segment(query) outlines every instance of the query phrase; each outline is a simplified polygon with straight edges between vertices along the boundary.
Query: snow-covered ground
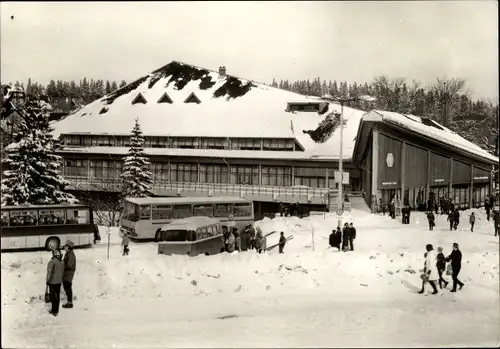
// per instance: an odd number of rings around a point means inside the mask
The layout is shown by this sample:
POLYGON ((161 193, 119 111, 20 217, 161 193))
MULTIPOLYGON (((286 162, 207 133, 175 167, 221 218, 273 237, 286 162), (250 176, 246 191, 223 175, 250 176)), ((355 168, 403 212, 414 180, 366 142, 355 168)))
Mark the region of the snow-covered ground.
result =
MULTIPOLYGON (((493 227, 482 211, 475 210, 477 215, 475 231, 471 233, 465 223, 467 212, 462 213, 462 223, 458 231, 448 231, 445 216, 438 216, 436 230, 429 231, 423 214, 415 213, 409 226, 387 217, 353 211, 350 218, 358 229, 354 252, 342 253, 328 247, 328 235, 336 224, 336 215, 266 219, 256 223, 265 232, 276 230, 294 236, 281 256, 275 251, 262 255, 252 252, 195 257, 158 255, 156 243, 132 243, 129 256, 121 256, 119 232, 114 228, 111 235, 110 260, 107 259, 106 233, 102 230, 103 243, 92 248, 76 250, 77 270, 74 281, 75 309, 62 309, 56 318, 49 315, 43 300, 46 266, 51 254, 46 252, 2 253, 2 347, 149 348, 172 347, 282 347, 485 346, 496 346, 500 343, 499 288, 499 239, 493 236, 493 227), (443 247, 445 254, 450 254, 452 242, 458 242, 464 255, 460 277, 466 287, 454 294, 447 291, 441 296, 423 296, 416 293, 420 287, 419 270, 423 268, 425 247, 427 243, 443 247), (312 250, 312 227, 315 235, 315 251, 312 250)), ((277 242, 278 234, 274 234, 268 243, 277 242)))

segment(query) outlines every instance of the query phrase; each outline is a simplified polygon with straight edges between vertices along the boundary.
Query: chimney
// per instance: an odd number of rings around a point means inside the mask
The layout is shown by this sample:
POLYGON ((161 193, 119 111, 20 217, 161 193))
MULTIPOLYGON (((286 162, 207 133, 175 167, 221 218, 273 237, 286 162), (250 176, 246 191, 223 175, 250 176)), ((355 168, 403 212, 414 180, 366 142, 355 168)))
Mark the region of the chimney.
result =
POLYGON ((219 69, 219 78, 224 78, 226 75, 226 67, 224 66, 220 66, 219 69))

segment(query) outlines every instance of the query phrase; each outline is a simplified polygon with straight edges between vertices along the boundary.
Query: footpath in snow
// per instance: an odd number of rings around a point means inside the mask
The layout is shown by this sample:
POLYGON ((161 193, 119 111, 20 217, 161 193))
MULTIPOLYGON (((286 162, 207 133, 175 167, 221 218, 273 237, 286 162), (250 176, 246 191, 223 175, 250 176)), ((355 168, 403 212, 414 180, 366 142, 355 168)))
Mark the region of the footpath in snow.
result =
POLYGON ((77 267, 74 283, 75 309, 62 309, 56 319, 47 313, 43 299, 46 265, 51 256, 48 252, 2 253, 2 347, 137 347, 219 347, 376 346, 459 346, 496 345, 500 343, 499 288, 499 241, 482 211, 475 210, 477 217, 475 231, 471 233, 466 222, 467 211, 462 212, 462 223, 458 231, 449 231, 445 216, 437 216, 437 228, 429 232, 423 213, 413 213, 411 225, 403 225, 396 219, 355 211, 346 219, 354 222, 357 232, 355 251, 344 253, 328 247, 328 236, 337 223, 335 215, 267 219, 255 223, 266 233, 276 230, 295 237, 285 246, 285 254, 279 255, 276 250, 266 254, 249 252, 190 258, 186 256, 158 256, 156 243, 132 243, 129 256, 122 256, 117 228, 112 231, 110 259, 108 261, 106 241, 89 249, 76 249, 77 267), (459 242, 463 255, 460 279, 466 283, 464 289, 456 294, 445 291, 443 296, 423 296, 416 293, 421 287, 419 272, 423 267, 426 243, 443 247, 445 255, 450 254, 452 242, 459 242), (312 251, 312 229, 316 240, 312 251))

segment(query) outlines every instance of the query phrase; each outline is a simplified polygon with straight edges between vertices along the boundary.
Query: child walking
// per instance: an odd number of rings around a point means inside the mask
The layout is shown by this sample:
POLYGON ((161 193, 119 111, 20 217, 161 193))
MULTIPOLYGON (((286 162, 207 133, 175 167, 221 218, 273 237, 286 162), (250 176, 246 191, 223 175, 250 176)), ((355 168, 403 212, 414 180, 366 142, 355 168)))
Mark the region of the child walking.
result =
POLYGON ((123 247, 123 254, 124 256, 129 254, 129 247, 128 247, 130 240, 127 234, 125 233, 124 233, 122 238, 122 242, 121 244, 123 247))
POLYGON ((436 265, 438 269, 439 279, 439 285, 442 290, 443 286, 444 283, 444 288, 446 288, 449 282, 446 281, 442 276, 446 268, 446 262, 445 257, 442 251, 443 251, 442 247, 438 247, 437 250, 438 254, 437 255, 437 263, 436 265))

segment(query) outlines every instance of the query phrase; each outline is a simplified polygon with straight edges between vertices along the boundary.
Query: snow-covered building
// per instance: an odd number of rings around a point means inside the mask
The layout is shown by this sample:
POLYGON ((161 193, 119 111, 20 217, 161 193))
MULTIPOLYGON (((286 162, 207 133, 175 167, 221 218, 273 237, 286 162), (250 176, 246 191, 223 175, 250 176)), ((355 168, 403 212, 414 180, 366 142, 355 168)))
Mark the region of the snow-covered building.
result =
MULTIPOLYGON (((83 107, 54 125, 54 134, 60 138, 64 147, 60 154, 65 158, 64 174, 76 190, 118 191, 123 158, 128 150, 130 132, 137 116, 146 140, 145 151, 150 158, 154 192, 158 195, 235 195, 248 198, 260 203, 256 213, 275 212, 279 202, 324 205, 326 193, 335 188, 334 171, 339 167, 340 129, 336 129, 328 140, 320 144, 314 142, 309 135, 327 117, 335 118, 340 111, 340 105, 315 97, 305 96, 226 74, 225 66, 214 71, 174 61, 83 107)), ((344 169, 349 172, 350 182, 346 189, 352 191, 366 190, 368 201, 373 187, 367 185, 367 168, 354 159, 359 141, 367 142, 366 123, 361 123, 365 112, 344 106, 343 163, 344 169)), ((493 160, 485 155, 485 163, 490 166, 493 160)), ((374 194, 380 188, 373 186, 374 194)))
POLYGON ((426 204, 428 199, 450 198, 461 208, 483 206, 486 195, 493 193, 493 165, 498 166, 498 158, 431 119, 409 115, 405 115, 386 111, 372 110, 364 115, 359 127, 354 153, 353 162, 363 169, 362 187, 365 192, 373 194, 367 198, 368 205, 373 205, 374 195, 377 201, 386 204, 392 197, 401 198, 410 205, 416 207, 420 204, 426 204))

